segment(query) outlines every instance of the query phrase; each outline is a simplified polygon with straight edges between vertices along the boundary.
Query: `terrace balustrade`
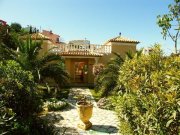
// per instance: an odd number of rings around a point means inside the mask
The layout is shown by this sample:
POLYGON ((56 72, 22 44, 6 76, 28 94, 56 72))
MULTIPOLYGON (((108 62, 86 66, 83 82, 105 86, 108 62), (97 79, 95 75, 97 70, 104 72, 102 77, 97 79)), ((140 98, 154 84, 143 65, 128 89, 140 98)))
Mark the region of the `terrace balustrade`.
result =
POLYGON ((65 44, 51 45, 51 52, 55 53, 60 54, 71 52, 87 52, 93 54, 99 54, 103 55, 106 54, 110 54, 111 52, 111 46, 109 45, 104 45, 88 44, 82 44, 76 45, 78 44, 73 44, 69 43, 71 44, 65 44))

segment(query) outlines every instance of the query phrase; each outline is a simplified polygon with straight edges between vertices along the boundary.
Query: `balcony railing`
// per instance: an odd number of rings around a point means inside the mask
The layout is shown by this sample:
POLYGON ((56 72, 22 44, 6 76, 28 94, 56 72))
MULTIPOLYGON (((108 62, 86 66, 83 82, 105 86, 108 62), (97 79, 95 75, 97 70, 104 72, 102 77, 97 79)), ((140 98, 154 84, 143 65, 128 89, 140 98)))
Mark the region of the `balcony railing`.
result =
POLYGON ((91 54, 101 54, 99 55, 110 54, 111 52, 111 46, 109 45, 104 45, 88 44, 83 45, 67 44, 60 44, 56 45, 50 45, 52 46, 48 49, 52 48, 51 51, 51 52, 55 53, 60 54, 71 52, 71 53, 74 52, 87 52, 91 54))

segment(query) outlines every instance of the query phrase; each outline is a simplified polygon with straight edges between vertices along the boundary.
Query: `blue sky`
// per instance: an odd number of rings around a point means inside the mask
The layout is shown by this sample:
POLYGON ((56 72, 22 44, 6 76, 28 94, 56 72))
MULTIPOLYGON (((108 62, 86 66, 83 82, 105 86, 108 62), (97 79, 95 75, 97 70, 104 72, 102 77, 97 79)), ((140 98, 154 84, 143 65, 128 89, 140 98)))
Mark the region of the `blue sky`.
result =
POLYGON ((157 26, 156 21, 157 15, 167 13, 168 11, 168 5, 174 1, 172 0, 0 0, 0 19, 7 21, 9 25, 13 22, 17 22, 24 26, 31 25, 42 29, 51 30, 55 33, 59 34, 64 42, 68 42, 69 40, 82 39, 86 38, 92 42, 90 43, 102 44, 109 39, 118 36, 118 33, 121 32, 123 36, 140 41, 141 42, 138 46, 138 48, 144 47, 151 46, 155 43, 161 43, 163 48, 168 55, 174 48, 171 40, 163 40, 161 33, 161 29, 157 26))

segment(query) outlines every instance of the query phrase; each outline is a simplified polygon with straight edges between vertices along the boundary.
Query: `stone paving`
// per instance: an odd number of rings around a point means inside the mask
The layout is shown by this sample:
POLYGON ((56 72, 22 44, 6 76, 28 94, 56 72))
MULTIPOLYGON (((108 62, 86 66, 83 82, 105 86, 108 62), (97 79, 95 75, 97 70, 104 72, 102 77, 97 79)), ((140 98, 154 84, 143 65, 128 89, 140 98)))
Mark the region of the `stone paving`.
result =
POLYGON ((117 125, 118 124, 116 115, 115 114, 113 111, 106 110, 98 108, 95 101, 94 101, 90 91, 88 88, 72 88, 70 91, 68 101, 70 103, 70 107, 62 111, 58 112, 51 112, 47 114, 56 116, 57 120, 55 123, 56 129, 57 127, 57 131, 56 135, 119 135, 117 125), (91 99, 94 105, 92 118, 89 120, 91 121, 93 125, 91 129, 85 131, 78 128, 77 129, 77 124, 79 121, 79 120, 75 105, 77 101, 77 97, 80 95, 84 95, 91 99))

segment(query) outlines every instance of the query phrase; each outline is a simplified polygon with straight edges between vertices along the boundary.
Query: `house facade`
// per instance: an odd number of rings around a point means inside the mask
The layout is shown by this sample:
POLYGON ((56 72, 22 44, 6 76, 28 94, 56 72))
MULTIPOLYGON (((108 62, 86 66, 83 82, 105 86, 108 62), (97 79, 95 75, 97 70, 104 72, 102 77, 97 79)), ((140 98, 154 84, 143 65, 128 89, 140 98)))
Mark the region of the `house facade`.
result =
POLYGON ((60 42, 59 37, 60 39, 60 36, 55 34, 50 31, 44 31, 41 33, 32 34, 31 37, 32 39, 41 40, 43 39, 42 49, 40 53, 42 54, 44 53, 50 49, 50 52, 55 54, 60 55, 65 59, 65 63, 66 69, 70 76, 70 83, 71 85, 84 86, 89 86, 94 84, 93 65, 101 63, 102 64, 107 64, 109 60, 116 56, 112 53, 114 52, 119 54, 123 57, 125 57, 126 52, 127 52, 131 51, 132 53, 136 51, 136 45, 140 42, 133 40, 120 36, 113 38, 101 45, 93 44, 91 44, 89 40, 74 40, 67 42, 69 43, 60 42))
POLYGON ((8 23, 2 20, 0 20, 0 25, 4 26, 8 25, 6 24, 8 23))

